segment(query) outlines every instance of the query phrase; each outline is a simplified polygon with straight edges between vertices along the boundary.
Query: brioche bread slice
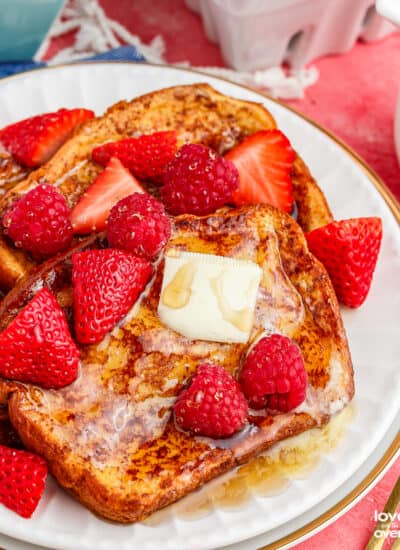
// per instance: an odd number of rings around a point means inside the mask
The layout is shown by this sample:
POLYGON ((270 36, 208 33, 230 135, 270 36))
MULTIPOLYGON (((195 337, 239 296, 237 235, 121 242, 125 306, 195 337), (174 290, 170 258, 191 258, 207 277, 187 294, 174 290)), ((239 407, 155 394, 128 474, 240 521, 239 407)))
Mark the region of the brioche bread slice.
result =
MULTIPOLYGON (((188 142, 198 142, 210 146, 222 154, 240 142, 246 136, 262 129, 271 129, 276 127, 275 119, 263 105, 229 97, 218 92, 207 84, 195 84, 162 89, 134 99, 130 102, 123 101, 111 107, 103 116, 90 120, 83 124, 46 164, 31 173, 0 199, 0 216, 14 199, 40 183, 44 182, 55 185, 66 196, 69 206, 73 207, 83 193, 103 168, 91 160, 91 153, 94 147, 104 143, 142 134, 165 130, 177 130, 179 145, 188 142)), ((297 156, 294 166, 292 178, 300 226, 307 231, 332 221, 332 216, 324 196, 303 161, 297 156)), ((29 255, 19 252, 4 235, 0 240, 0 289, 9 290, 21 278, 34 269, 35 263, 29 255)))
MULTIPOLYGON (((253 417, 251 425, 232 438, 221 441, 195 437, 176 429, 171 412, 176 397, 200 362, 209 361, 220 365, 236 375, 249 345, 189 340, 163 325, 158 318, 157 311, 163 274, 163 261, 158 263, 153 281, 136 309, 98 345, 81 346, 81 367, 78 379, 71 385, 59 390, 46 390, 5 381, 0 382, 0 395, 9 402, 10 418, 24 444, 47 459, 51 471, 61 485, 83 504, 100 516, 125 523, 137 521, 182 497, 217 475, 232 469, 280 440, 325 423, 351 400, 354 391, 352 364, 337 300, 329 278, 323 266, 309 253, 302 230, 292 218, 270 206, 255 206, 221 211, 206 217, 183 216, 176 219, 168 249, 215 254, 254 261, 262 268, 251 340, 264 331, 282 333, 294 339, 302 349, 308 376, 307 396, 304 403, 290 413, 253 417)), ((4 327, 42 285, 48 285, 71 317, 70 252, 62 257, 41 266, 39 273, 25 280, 10 293, 0 307, 0 326, 4 327)), ((81 246, 95 246, 93 241, 81 246)))

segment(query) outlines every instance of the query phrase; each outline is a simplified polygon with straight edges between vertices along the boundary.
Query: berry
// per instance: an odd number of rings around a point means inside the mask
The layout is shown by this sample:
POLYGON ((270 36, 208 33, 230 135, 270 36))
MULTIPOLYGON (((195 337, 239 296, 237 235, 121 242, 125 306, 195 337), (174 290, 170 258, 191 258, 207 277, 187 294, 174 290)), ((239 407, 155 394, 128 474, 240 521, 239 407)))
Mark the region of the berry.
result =
POLYGON ((30 518, 35 510, 41 498, 44 491, 48 469, 45 460, 39 456, 27 451, 14 449, 0 445, 0 502, 4 505, 25 518, 30 518))
POLYGON ((152 272, 152 266, 146 259, 136 257, 122 250, 110 249, 91 250, 75 253, 72 258, 72 274, 75 330, 77 340, 82 343, 97 343, 127 314, 145 287, 152 272))
POLYGON ((176 215, 185 213, 203 215, 211 213, 231 201, 233 192, 237 189, 239 178, 237 170, 231 162, 219 156, 208 147, 197 144, 186 144, 178 151, 174 159, 167 165, 163 180, 164 184, 160 192, 167 209, 172 214, 176 215))
POLYGON ((222 367, 209 364, 201 364, 188 387, 181 392, 174 405, 174 411, 177 425, 184 430, 189 431, 197 435, 201 435, 213 438, 224 438, 232 435, 243 427, 247 419, 248 407, 238 382, 222 367))
POLYGON ((73 130, 80 124, 85 121, 94 117, 94 112, 86 109, 61 109, 55 112, 44 114, 28 118, 3 128, 0 132, 0 140, 4 146, 15 159, 19 163, 31 167, 35 167, 47 162, 56 151, 70 136, 73 130))
POLYGON ((121 199, 135 192, 144 192, 142 188, 132 174, 123 166, 119 160, 115 158, 111 158, 104 171, 100 173, 92 184, 81 197, 79 201, 73 209, 71 215, 71 222, 75 233, 87 233, 104 230, 106 226, 106 221, 113 206, 121 199))
POLYGON ((164 131, 142 136, 135 138, 129 138, 118 141, 105 144, 95 148, 92 153, 93 160, 103 165, 107 164, 111 157, 117 157, 125 167, 130 169, 136 177, 140 179, 160 181, 166 166, 173 158, 177 149, 177 137, 175 131, 164 131))
POLYGON ((274 334, 263 338, 251 349, 241 370, 239 378, 244 394, 253 408, 265 408, 283 412, 287 412, 295 408, 303 402, 306 394, 307 376, 302 355, 300 349, 293 341, 286 337, 278 334, 274 334))
POLYGON ((0 375, 7 378, 23 382, 37 384, 44 388, 61 388, 71 383, 77 378, 79 359, 79 352, 71 337, 65 315, 54 296, 47 288, 42 288, 0 335, 0 375))
POLYGON ((267 203, 289 213, 292 211, 294 200, 292 190, 291 173, 295 156, 294 152, 287 137, 278 129, 259 131, 249 136, 241 143, 226 154, 225 158, 230 160, 235 165, 239 172, 240 178, 238 189, 234 192, 233 201, 238 206, 248 204, 267 203))
POLYGON ((126 250, 134 254, 151 260, 158 254, 168 241, 171 231, 171 225, 169 217, 165 213, 164 207, 157 199, 146 193, 134 193, 118 202, 112 209, 108 219, 107 230, 107 236, 110 246, 126 250))
POLYGON ((339 301, 350 307, 357 308, 364 302, 368 294, 376 265, 382 238, 382 223, 380 218, 371 217, 369 218, 358 218, 332 222, 324 227, 318 228, 306 234, 306 237, 310 251, 323 263, 330 277, 339 301))
POLYGON ((17 247, 21 247, 37 258, 48 257, 66 249, 71 243, 73 236, 73 230, 69 219, 70 213, 65 197, 52 186, 45 184, 40 184, 13 203, 3 216, 2 222, 6 233, 14 242, 17 247))

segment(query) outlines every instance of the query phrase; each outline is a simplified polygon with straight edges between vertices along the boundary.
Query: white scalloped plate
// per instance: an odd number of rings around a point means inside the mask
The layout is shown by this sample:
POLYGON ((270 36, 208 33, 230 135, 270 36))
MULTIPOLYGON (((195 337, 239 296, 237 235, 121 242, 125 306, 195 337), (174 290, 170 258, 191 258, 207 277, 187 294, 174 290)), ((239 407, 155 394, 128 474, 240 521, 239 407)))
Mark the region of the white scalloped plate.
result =
POLYGON ((400 403, 400 234, 398 222, 378 188, 376 180, 360 162, 333 138, 296 113, 256 92, 220 79, 181 69, 141 64, 91 63, 40 70, 0 81, 0 126, 31 115, 64 107, 88 107, 100 114, 112 103, 167 86, 207 81, 221 92, 240 98, 264 103, 277 119, 279 125, 305 160, 325 193, 336 218, 376 215, 383 219, 384 236, 380 258, 368 300, 358 311, 342 310, 349 339, 356 375, 356 414, 349 426, 343 441, 324 457, 306 479, 293 481, 285 491, 273 497, 253 497, 236 509, 214 508, 208 516, 187 521, 170 510, 162 521, 153 526, 139 523, 129 526, 121 526, 100 520, 68 496, 51 480, 37 511, 28 522, 4 508, 0 508, 0 532, 18 539, 62 550, 115 549, 126 550, 136 548, 144 550, 162 547, 167 550, 208 549, 241 541, 283 526, 299 525, 294 521, 329 498, 334 505, 344 495, 339 492, 335 502, 335 493, 366 461, 371 460, 369 472, 376 469, 376 451, 394 421, 398 423, 400 403))

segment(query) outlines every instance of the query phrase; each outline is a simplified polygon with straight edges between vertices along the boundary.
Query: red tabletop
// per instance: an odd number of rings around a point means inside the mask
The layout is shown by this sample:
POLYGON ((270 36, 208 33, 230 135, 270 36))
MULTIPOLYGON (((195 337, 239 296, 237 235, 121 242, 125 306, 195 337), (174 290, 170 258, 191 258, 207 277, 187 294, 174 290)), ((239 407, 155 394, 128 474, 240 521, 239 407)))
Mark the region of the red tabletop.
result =
MULTIPOLYGON (((335 133, 354 149, 380 176, 399 200, 400 198, 400 169, 395 153, 393 138, 393 123, 397 94, 400 87, 400 34, 395 34, 381 42, 370 44, 358 43, 350 52, 340 56, 330 56, 314 62, 321 74, 317 83, 308 89, 304 100, 291 102, 295 107, 335 133)), ((184 0, 100 0, 109 16, 119 21, 146 43, 161 33, 167 46, 166 59, 171 62, 187 60, 194 66, 224 66, 220 51, 216 45, 209 42, 205 36, 200 18, 185 7, 184 0)), ((355 506, 333 524, 295 548, 299 550, 332 550, 345 549, 360 550, 364 548, 374 526, 374 511, 381 511, 395 482, 400 474, 400 460, 399 458, 378 484, 355 506)))

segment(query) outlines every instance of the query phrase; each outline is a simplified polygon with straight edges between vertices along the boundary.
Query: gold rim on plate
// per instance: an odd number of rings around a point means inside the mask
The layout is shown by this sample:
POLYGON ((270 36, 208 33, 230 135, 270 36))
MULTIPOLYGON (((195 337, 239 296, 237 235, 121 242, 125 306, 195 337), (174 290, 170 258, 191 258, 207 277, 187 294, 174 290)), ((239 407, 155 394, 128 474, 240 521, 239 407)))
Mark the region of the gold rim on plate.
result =
MULTIPOLYGON (((77 65, 106 65, 111 63, 150 66, 199 74, 209 78, 223 81, 252 92, 271 101, 292 112, 318 129, 336 143, 364 172, 385 201, 397 222, 400 224, 400 204, 393 194, 382 180, 370 166, 350 147, 333 133, 296 109, 252 87, 240 84, 225 78, 215 76, 206 72, 190 68, 184 68, 171 65, 164 65, 152 63, 117 60, 100 61, 84 61, 72 64, 63 64, 35 69, 0 79, 0 84, 5 81, 18 78, 28 74, 77 65)), ((278 550, 286 546, 291 545, 312 534, 346 510, 353 502, 370 488, 400 451, 400 432, 398 434, 375 466, 361 482, 343 498, 320 516, 298 529, 274 542, 264 546, 259 550, 278 550)))

